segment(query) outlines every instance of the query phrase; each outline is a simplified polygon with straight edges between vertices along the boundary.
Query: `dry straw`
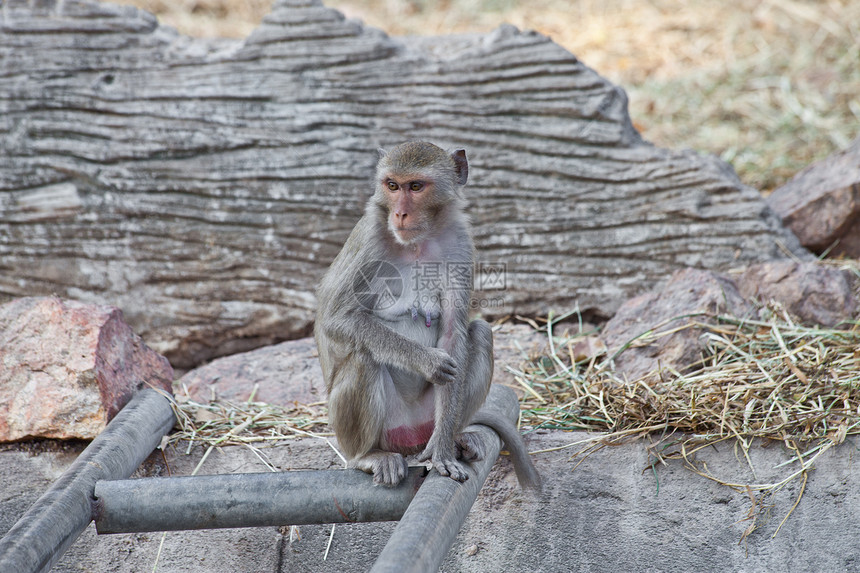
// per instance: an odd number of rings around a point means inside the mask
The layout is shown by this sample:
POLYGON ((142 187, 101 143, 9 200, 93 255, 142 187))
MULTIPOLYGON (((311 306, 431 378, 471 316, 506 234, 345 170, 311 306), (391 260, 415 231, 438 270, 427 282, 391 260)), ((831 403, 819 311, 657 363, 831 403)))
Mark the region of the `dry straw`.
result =
POLYGON ((766 320, 741 319, 724 315, 696 314, 678 328, 659 331, 649 330, 625 346, 643 346, 683 329, 699 329, 704 349, 702 361, 679 372, 668 367, 632 381, 622 380, 610 369, 612 356, 602 362, 573 363, 571 359, 578 335, 552 343, 548 354, 531 358, 523 370, 511 370, 529 386, 523 405, 524 421, 536 427, 570 430, 618 431, 668 429, 686 432, 701 440, 737 437, 746 443, 753 438, 808 441, 827 438, 841 443, 850 427, 860 432, 860 329, 855 322, 850 330, 800 326, 779 309, 766 320))
POLYGON ((328 439, 333 434, 328 431, 326 410, 323 403, 305 405, 296 403, 286 407, 255 401, 256 387, 247 401, 236 403, 221 399, 203 403, 189 399, 187 390, 184 397, 180 395, 171 403, 177 418, 177 429, 164 439, 162 446, 184 444, 184 450, 187 455, 194 446, 207 446, 206 451, 193 473, 197 472, 214 448, 222 446, 245 446, 252 450, 270 470, 277 470, 259 446, 273 445, 279 442, 301 436, 320 438, 331 444, 328 439))
POLYGON ((539 428, 600 431, 599 436, 571 445, 586 444, 576 455, 583 459, 601 447, 637 437, 661 435, 653 449, 655 464, 670 458, 682 459, 693 472, 749 494, 753 504, 744 538, 754 530, 767 498, 795 479, 803 478, 799 500, 809 472, 818 456, 860 430, 860 324, 853 322, 832 328, 802 326, 773 302, 760 312, 761 318, 749 319, 703 313, 678 317, 655 327, 632 340, 612 356, 575 362, 573 344, 591 333, 579 331, 576 335, 554 336, 557 319, 546 320, 541 328, 548 335, 548 351, 529 358, 521 369, 509 369, 526 390, 522 405, 523 423, 539 428), (745 456, 754 438, 784 442, 795 454, 799 466, 779 482, 762 484, 732 483, 713 476, 693 455, 705 446, 735 438, 745 456), (627 348, 647 345, 684 328, 698 331, 703 350, 701 360, 679 371, 666 366, 635 380, 622 380, 612 369, 613 358, 627 348))

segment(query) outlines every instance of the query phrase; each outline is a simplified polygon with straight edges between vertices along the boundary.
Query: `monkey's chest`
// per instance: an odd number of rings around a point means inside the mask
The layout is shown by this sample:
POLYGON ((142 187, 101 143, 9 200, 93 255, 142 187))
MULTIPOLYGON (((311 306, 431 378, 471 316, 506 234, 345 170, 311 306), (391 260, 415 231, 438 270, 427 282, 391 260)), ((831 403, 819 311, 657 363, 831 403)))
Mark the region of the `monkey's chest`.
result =
POLYGON ((384 281, 376 281, 372 286, 379 291, 378 302, 374 309, 374 313, 402 335, 428 346, 435 346, 437 338, 438 324, 442 313, 444 291, 446 287, 445 264, 440 262, 414 263, 399 266, 393 276, 384 281))

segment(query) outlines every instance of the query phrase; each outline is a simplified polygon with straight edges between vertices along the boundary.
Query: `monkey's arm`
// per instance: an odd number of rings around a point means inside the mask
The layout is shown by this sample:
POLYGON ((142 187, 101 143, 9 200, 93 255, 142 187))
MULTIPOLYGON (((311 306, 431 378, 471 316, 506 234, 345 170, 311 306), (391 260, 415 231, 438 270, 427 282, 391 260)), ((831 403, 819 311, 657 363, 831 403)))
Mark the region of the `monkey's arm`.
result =
MULTIPOLYGON (((469 303, 471 295, 471 263, 468 263, 460 276, 450 278, 446 288, 442 294, 442 313, 440 319, 440 330, 437 346, 445 350, 454 360, 458 364, 465 363, 468 351, 467 344, 467 338, 469 303)), ((461 372, 460 377, 465 373, 461 372)))
MULTIPOLYGON (((469 381, 464 379, 466 368, 460 368, 453 383, 438 389, 435 395, 435 424, 434 431, 425 448, 417 458, 422 461, 431 460, 438 472, 460 482, 469 478, 463 466, 457 459, 457 451, 455 445, 455 437, 463 425, 464 387, 469 381)), ((446 351, 458 365, 465 365, 469 348, 467 344, 468 304, 469 291, 449 288, 443 294, 443 308, 440 323, 441 330, 438 345, 446 351)))
POLYGON ((350 312, 341 312, 331 318, 323 327, 330 338, 348 344, 354 344, 368 352, 373 360, 381 364, 386 364, 417 372, 430 382, 437 385, 448 384, 458 378, 458 364, 445 350, 424 346, 392 330, 366 311, 356 309, 350 312))

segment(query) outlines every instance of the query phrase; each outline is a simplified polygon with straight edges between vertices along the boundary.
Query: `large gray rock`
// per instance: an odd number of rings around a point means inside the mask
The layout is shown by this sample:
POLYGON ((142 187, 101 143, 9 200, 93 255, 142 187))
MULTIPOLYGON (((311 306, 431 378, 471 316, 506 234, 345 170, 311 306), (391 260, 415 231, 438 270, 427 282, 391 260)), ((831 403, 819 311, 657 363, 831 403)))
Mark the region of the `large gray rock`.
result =
MULTIPOLYGON (((531 571, 544 573, 641 571, 679 573, 694 571, 857 571, 860 566, 860 549, 855 542, 860 534, 860 479, 849 442, 820 455, 811 471, 801 501, 775 537, 771 537, 798 497, 803 479, 798 478, 767 499, 756 515, 756 529, 742 542, 743 532, 749 527, 750 495, 697 476, 677 461, 657 464, 643 441, 599 450, 574 469, 580 458, 570 459, 584 444, 567 447, 591 436, 584 433, 550 432, 526 436, 530 450, 565 448, 533 456, 544 479, 544 494, 536 499, 520 492, 508 460, 498 461, 444 564, 443 572, 531 571)), ((299 535, 290 543, 288 527, 166 533, 156 533, 97 536, 91 526, 53 570, 57 573, 77 571, 151 571, 156 564, 159 571, 230 573, 237 571, 298 571, 331 572, 368 571, 394 529, 395 523, 337 525, 325 560, 332 526, 300 526, 299 535)), ((0 481, 5 484, 0 506, 0 534, 6 531, 71 458, 61 453, 32 454, 0 450, 0 481)), ((797 470, 796 464, 775 467, 796 457, 778 443, 754 444, 750 451, 755 476, 729 441, 698 452, 696 462, 720 479, 737 483, 775 483, 797 470)), ((336 469, 342 464, 323 439, 301 438, 261 451, 280 469, 336 469)), ((199 473, 268 471, 257 456, 246 447, 230 447, 208 457, 199 473)), ((172 475, 190 475, 204 451, 196 447, 189 456, 182 445, 165 453, 172 475)), ((146 462, 138 476, 169 473, 159 452, 146 462)))
POLYGON ((310 334, 315 308, 314 288, 357 220, 367 199, 378 149, 416 137, 468 149, 471 179, 466 191, 479 255, 478 298, 484 316, 537 315, 578 305, 585 316, 610 317, 625 300, 654 286, 681 266, 721 269, 784 257, 780 243, 801 257, 807 256, 754 189, 742 185, 728 164, 694 152, 659 149, 642 140, 631 125, 625 94, 545 36, 505 26, 488 35, 397 39, 348 19, 312 0, 280 0, 257 30, 242 41, 193 40, 159 25, 153 16, 129 7, 85 0, 49 1, 9 0, 3 3, 0 43, 0 298, 51 293, 121 307, 134 330, 179 368, 191 368, 211 359, 310 334))
POLYGON ((834 256, 843 255, 854 258, 860 258, 860 137, 846 149, 809 166, 800 172, 787 183, 773 192, 767 199, 768 203, 807 248, 819 254, 827 250, 834 256))
POLYGON ((32 437, 93 439, 138 390, 146 385, 172 392, 173 371, 167 360, 146 346, 124 321, 120 310, 114 307, 87 304, 53 297, 35 297, 15 300, 0 306, 0 442, 32 437))

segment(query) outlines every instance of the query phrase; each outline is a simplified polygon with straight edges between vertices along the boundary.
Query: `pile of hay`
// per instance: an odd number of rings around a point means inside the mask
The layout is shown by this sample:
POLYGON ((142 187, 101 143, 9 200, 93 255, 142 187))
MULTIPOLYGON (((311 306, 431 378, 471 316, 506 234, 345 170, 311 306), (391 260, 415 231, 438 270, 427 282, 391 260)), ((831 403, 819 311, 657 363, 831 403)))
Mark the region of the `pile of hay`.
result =
MULTIPOLYGON (((685 466, 699 475, 748 494, 751 506, 742 540, 756 529, 769 507, 767 499, 795 479, 803 479, 795 504, 784 517, 783 524, 802 497, 809 471, 818 457, 853 434, 860 434, 860 323, 854 321, 840 329, 801 326, 777 305, 773 304, 763 310, 761 319, 741 319, 732 316, 703 314, 679 328, 700 330, 705 349, 701 360, 680 372, 670 368, 654 371, 637 380, 622 380, 612 370, 613 355, 575 362, 573 348, 578 340, 594 333, 579 331, 573 335, 555 336, 551 317, 542 328, 548 338, 548 352, 530 357, 519 370, 509 368, 526 391, 522 406, 522 423, 537 428, 598 431, 603 433, 568 445, 582 447, 573 457, 583 459, 603 446, 645 436, 659 436, 650 447, 655 465, 669 459, 683 459, 685 466), (736 438, 749 463, 748 451, 754 439, 778 440, 795 453, 797 465, 782 480, 760 484, 734 483, 716 477, 692 455, 713 443, 736 438)), ((629 342, 621 351, 632 346, 645 345, 678 329, 656 333, 653 329, 629 342)))
MULTIPOLYGON (((860 433, 860 324, 852 323, 847 330, 800 326, 778 308, 764 320, 741 319, 726 315, 710 316, 703 314, 679 328, 700 330, 706 350, 701 361, 679 372, 670 368, 653 372, 637 380, 622 380, 611 370, 613 356, 581 363, 573 362, 573 344, 588 333, 553 338, 551 320, 544 327, 551 338, 548 353, 531 358, 521 370, 510 369, 527 390, 523 405, 523 421, 536 428, 572 430, 595 430, 613 433, 638 434, 668 430, 684 432, 701 441, 736 437, 746 444, 753 438, 807 442, 824 439, 839 443, 850 433, 860 433)), ((659 337, 670 335, 678 329, 658 333, 648 332, 632 341, 628 346, 646 345, 659 337)))

